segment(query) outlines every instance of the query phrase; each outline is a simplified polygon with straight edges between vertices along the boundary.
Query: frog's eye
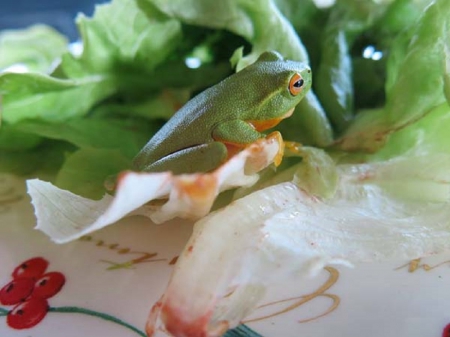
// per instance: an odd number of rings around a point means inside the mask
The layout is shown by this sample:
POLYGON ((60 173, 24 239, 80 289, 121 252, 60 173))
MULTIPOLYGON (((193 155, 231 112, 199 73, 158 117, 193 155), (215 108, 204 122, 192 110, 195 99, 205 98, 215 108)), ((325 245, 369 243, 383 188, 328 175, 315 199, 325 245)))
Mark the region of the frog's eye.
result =
POLYGON ((297 73, 293 75, 289 83, 289 90, 292 95, 295 96, 302 92, 304 84, 304 81, 301 75, 297 73))

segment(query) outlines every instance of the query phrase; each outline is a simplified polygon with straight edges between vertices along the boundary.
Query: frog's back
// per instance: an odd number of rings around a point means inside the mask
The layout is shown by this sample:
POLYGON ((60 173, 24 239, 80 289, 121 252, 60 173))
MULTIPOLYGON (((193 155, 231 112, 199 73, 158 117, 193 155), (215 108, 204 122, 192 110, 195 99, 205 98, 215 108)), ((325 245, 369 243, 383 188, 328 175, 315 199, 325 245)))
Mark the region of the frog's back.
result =
POLYGON ((149 164, 182 149, 214 141, 211 136, 211 131, 217 122, 214 118, 208 117, 215 106, 220 106, 220 104, 214 104, 215 98, 221 93, 213 87, 201 93, 187 103, 173 115, 171 119, 154 135, 134 159, 133 164, 137 169, 142 169, 149 164))

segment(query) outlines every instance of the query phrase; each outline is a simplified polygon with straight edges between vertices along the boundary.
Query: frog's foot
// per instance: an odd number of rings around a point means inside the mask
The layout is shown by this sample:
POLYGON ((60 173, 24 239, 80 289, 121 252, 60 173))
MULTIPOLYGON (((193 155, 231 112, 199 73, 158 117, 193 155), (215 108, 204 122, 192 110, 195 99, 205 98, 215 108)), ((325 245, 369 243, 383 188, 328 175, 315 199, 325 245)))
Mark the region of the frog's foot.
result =
POLYGON ((297 142, 290 141, 286 141, 284 142, 285 146, 285 155, 288 156, 303 156, 303 152, 302 148, 303 146, 301 143, 297 142))
POLYGON ((279 148, 277 153, 274 158, 274 163, 277 168, 281 163, 284 155, 285 147, 285 143, 282 137, 280 132, 276 131, 275 131, 271 133, 266 137, 267 140, 274 139, 279 144, 279 148))
POLYGON ((104 182, 104 187, 107 192, 110 193, 114 191, 115 191, 117 184, 117 175, 111 175, 107 177, 106 178, 104 182))

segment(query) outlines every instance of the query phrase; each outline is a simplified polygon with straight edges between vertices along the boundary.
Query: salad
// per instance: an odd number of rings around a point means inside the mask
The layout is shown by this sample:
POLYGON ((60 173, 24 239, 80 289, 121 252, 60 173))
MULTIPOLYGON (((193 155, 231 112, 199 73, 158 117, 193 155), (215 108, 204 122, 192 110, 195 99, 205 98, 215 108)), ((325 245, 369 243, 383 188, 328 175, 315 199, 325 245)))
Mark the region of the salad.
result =
POLYGON ((285 0, 231 0, 215 3, 208 0, 117 0, 98 6, 92 19, 81 14, 76 18, 81 40, 72 43, 50 27, 38 25, 22 30, 0 32, 0 95, 2 102, 0 137, 0 170, 28 177, 27 186, 36 212, 38 228, 61 244, 110 224, 125 216, 141 214, 160 224, 174 216, 199 219, 160 301, 152 307, 146 329, 149 336, 160 323, 174 336, 220 336, 254 310, 265 289, 280 278, 312 275, 329 263, 347 264, 401 257, 412 259, 450 249, 450 135, 450 3, 446 0, 343 0, 339 1, 285 0), (212 172, 177 176, 169 172, 147 173, 130 171, 132 159, 159 128, 194 95, 256 61, 260 53, 273 49, 287 59, 308 63, 313 71, 313 87, 288 119, 276 126, 285 139, 297 144, 275 171, 273 163, 281 145, 280 140, 268 137, 253 144, 212 172), (114 193, 108 192, 105 179, 119 175, 114 193))

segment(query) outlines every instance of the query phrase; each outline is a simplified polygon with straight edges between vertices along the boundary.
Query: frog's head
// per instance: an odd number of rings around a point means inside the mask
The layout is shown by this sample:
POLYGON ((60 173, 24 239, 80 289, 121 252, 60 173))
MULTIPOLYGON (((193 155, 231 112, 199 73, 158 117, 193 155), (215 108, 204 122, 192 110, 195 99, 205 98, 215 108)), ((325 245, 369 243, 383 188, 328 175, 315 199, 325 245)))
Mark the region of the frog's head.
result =
POLYGON ((287 60, 284 60, 280 54, 276 52, 271 51, 261 54, 255 63, 246 68, 253 74, 252 87, 253 98, 255 99, 254 105, 254 110, 250 112, 248 116, 251 121, 260 121, 261 126, 256 128, 261 131, 275 125, 283 119, 288 117, 292 114, 295 107, 307 93, 311 87, 312 81, 312 77, 311 70, 305 63, 287 60))

